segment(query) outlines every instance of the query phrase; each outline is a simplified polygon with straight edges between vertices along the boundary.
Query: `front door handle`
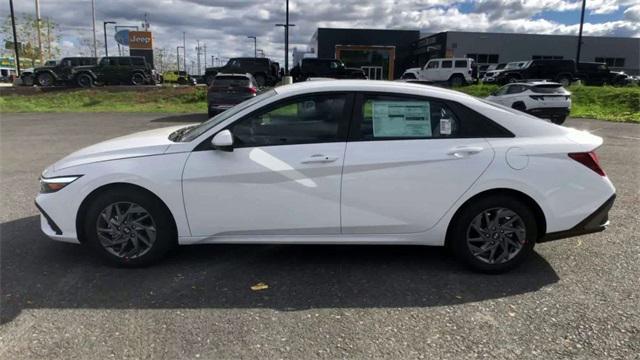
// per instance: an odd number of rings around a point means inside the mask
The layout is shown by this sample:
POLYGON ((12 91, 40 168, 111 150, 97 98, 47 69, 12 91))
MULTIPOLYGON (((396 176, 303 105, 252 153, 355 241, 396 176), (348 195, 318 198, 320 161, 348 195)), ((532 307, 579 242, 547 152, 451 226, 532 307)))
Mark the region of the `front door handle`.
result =
POLYGON ((320 163, 330 163, 335 161, 339 158, 335 156, 329 156, 321 154, 315 154, 302 161, 303 164, 320 163))
POLYGON ((457 147, 450 150, 447 154, 453 156, 457 158, 463 158, 463 157, 471 155, 476 154, 484 150, 484 148, 483 147, 473 146, 460 146, 462 147, 457 147))

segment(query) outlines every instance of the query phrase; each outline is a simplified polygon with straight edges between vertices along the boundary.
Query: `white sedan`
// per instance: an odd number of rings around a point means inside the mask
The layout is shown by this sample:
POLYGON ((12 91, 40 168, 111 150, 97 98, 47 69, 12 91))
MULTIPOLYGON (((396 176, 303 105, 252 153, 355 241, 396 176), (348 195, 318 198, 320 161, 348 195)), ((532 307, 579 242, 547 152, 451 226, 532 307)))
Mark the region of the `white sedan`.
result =
POLYGON ((593 152, 603 143, 600 137, 533 118, 528 115, 454 91, 429 86, 379 81, 342 80, 298 83, 269 90, 222 113, 200 125, 157 129, 109 140, 75 152, 47 168, 41 175, 41 193, 36 197, 44 233, 54 239, 87 245, 112 263, 130 266, 147 265, 162 258, 176 245, 211 243, 349 244, 400 244, 450 246, 458 258, 476 270, 499 273, 515 266, 531 254, 535 243, 604 230, 608 223, 607 216, 616 192, 593 152))

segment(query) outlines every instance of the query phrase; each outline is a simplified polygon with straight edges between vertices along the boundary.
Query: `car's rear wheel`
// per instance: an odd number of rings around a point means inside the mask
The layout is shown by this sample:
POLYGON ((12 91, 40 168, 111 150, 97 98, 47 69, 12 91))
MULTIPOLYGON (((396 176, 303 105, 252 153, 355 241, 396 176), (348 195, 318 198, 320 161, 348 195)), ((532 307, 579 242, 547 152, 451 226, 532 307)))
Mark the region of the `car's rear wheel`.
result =
POLYGON ((564 76, 560 76, 562 77, 559 77, 558 81, 563 87, 567 87, 567 86, 571 85, 571 78, 564 76))
POLYGON ((84 232, 89 246, 100 256, 113 265, 133 267, 149 265, 163 258, 177 243, 174 222, 166 207, 156 198, 139 191, 128 191, 124 189, 113 189, 105 192, 97 196, 89 206, 84 221, 84 232))
POLYGON ((460 75, 453 75, 449 80, 449 82, 450 86, 455 87, 459 87, 463 85, 464 85, 465 81, 463 77, 460 75))
POLYGON ((143 85, 145 82, 145 78, 143 74, 141 73, 134 73, 131 78, 131 84, 135 86, 136 85, 143 85))
POLYGON ((537 237, 537 225, 532 211, 527 205, 512 197, 506 196, 494 196, 481 198, 466 206, 457 216, 452 225, 450 236, 451 245, 457 258, 473 269, 481 272, 492 273, 500 273, 511 269, 518 265, 532 253, 537 237))
POLYGON ((76 81, 78 86, 85 88, 93 87, 94 85, 94 81, 90 74, 84 73, 82 73, 77 76, 76 81))
POLYGON ((39 86, 44 87, 52 86, 54 81, 53 77, 51 74, 47 73, 42 73, 37 75, 37 82, 39 86))
POLYGON ((520 79, 514 76, 509 76, 506 81, 506 83, 514 83, 519 81, 520 79))

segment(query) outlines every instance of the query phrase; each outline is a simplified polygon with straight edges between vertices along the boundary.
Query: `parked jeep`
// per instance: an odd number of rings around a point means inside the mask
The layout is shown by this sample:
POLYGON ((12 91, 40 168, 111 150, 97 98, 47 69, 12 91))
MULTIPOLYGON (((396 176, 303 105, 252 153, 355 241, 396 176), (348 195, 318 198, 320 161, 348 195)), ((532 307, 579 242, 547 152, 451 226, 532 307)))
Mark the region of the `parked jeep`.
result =
POLYGON ((447 83, 451 86, 460 86, 476 82, 478 78, 478 67, 473 59, 469 58, 435 58, 430 60, 421 68, 411 68, 406 70, 400 79, 414 79, 422 81, 429 81, 435 83, 447 83))
POLYGON ((310 78, 322 78, 345 79, 366 79, 366 76, 363 70, 359 68, 346 67, 344 63, 340 60, 331 58, 305 58, 301 60, 300 65, 295 67, 291 70, 291 74, 295 81, 304 81, 310 78))
POLYGON ((260 87, 265 86, 274 86, 279 80, 278 67, 276 63, 267 58, 230 58, 227 64, 221 67, 211 67, 206 69, 204 77, 206 80, 207 84, 211 84, 217 73, 226 73, 243 74, 248 73, 252 75, 260 87))
POLYGON ((54 61, 53 62, 49 61, 44 66, 35 68, 33 74, 34 84, 44 87, 58 85, 68 85, 72 83, 73 79, 72 68, 79 66, 95 66, 97 61, 96 57, 67 57, 62 59, 58 62, 54 61))
POLYGON ((117 85, 121 84, 134 85, 155 84, 156 80, 155 73, 147 63, 144 57, 134 56, 124 56, 122 57, 105 57, 101 58, 98 64, 93 66, 80 66, 73 68, 73 78, 76 84, 81 87, 91 87, 95 85, 117 85))
POLYGON ((586 62, 580 62, 578 65, 578 72, 576 76, 579 79, 586 85, 608 85, 621 86, 626 85, 629 81, 629 76, 623 72, 611 71, 608 67, 606 63, 586 62))
POLYGON ((571 84, 576 78, 576 65, 574 60, 531 60, 520 68, 504 70, 495 76, 496 83, 503 85, 509 83, 520 82, 524 80, 550 80, 560 83, 565 87, 571 84))

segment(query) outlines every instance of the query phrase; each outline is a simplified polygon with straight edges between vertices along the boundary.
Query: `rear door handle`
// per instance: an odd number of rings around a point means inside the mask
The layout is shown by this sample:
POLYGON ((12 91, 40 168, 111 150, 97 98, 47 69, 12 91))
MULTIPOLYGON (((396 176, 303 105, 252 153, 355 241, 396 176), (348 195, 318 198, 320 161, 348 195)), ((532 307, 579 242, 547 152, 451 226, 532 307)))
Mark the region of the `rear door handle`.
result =
POLYGON ((318 163, 330 163, 335 161, 339 158, 335 156, 329 156, 321 154, 315 154, 302 161, 303 164, 318 163))
POLYGON ((460 146, 462 147, 457 147, 450 150, 447 154, 453 156, 457 158, 463 158, 463 157, 471 155, 476 154, 484 150, 484 148, 483 147, 473 146, 460 146))

